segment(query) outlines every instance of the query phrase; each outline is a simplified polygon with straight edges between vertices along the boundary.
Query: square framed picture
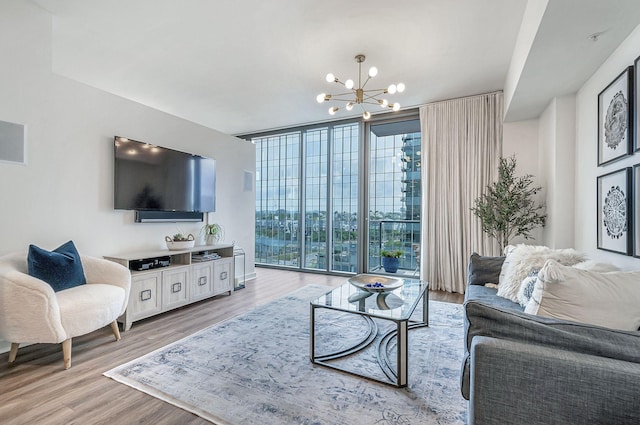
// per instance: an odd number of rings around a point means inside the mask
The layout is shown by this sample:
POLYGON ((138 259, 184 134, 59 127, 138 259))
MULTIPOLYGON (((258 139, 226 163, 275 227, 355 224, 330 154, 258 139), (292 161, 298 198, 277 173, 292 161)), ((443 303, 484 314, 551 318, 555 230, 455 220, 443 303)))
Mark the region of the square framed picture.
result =
POLYGON ((632 218, 633 240, 633 256, 640 258, 640 183, 640 164, 636 164, 633 168, 632 202, 633 220, 632 218))
POLYGON ((597 248, 626 255, 631 255, 632 239, 630 235, 631 220, 631 166, 597 177, 597 248))
POLYGON ((634 118, 633 109, 633 67, 629 67, 615 78, 598 96, 598 166, 618 160, 632 153, 633 143, 633 122, 634 118))

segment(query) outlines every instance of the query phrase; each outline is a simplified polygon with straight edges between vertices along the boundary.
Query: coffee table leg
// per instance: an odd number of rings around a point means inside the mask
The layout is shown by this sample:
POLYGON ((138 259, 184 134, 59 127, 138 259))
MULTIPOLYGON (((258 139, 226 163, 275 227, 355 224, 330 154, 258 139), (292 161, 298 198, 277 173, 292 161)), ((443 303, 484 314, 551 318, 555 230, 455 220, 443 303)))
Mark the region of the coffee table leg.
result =
POLYGON ((428 325, 429 321, 429 288, 426 288, 423 295, 423 323, 427 325, 428 325))
POLYGON ((399 387, 406 387, 408 378, 408 320, 397 322, 397 377, 398 381, 397 383, 399 387))
POLYGON ((310 360, 315 363, 315 308, 311 303, 310 306, 310 360))

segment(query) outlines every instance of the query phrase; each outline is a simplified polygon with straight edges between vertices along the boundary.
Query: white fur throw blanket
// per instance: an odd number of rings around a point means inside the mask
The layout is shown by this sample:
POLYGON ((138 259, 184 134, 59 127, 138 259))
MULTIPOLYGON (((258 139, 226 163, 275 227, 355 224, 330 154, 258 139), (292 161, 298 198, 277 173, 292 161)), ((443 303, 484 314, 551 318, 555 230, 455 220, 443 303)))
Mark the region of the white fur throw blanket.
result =
POLYGON ((586 260, 586 255, 573 249, 554 249, 544 246, 539 246, 520 244, 508 253, 503 264, 499 282, 497 295, 510 300, 514 302, 518 302, 518 292, 521 284, 532 270, 538 270, 542 268, 547 259, 552 259, 565 266, 572 266, 586 260))

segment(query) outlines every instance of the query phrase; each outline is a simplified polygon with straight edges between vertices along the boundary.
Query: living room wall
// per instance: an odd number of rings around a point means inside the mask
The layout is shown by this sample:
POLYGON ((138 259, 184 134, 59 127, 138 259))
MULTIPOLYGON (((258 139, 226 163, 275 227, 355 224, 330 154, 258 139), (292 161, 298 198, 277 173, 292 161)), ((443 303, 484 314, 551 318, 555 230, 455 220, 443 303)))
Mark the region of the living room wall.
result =
POLYGON ((254 250, 255 192, 244 189, 245 170, 255 176, 255 148, 252 144, 57 75, 52 72, 52 18, 47 12, 28 2, 11 0, 0 3, 0 94, 0 120, 25 125, 27 130, 27 165, 0 162, 0 195, 3 201, 0 232, 3 236, 0 254, 18 250, 26 250, 30 243, 51 249, 71 239, 82 253, 97 256, 109 255, 135 250, 164 248, 164 237, 179 232, 198 234, 203 223, 134 223, 134 212, 113 210, 113 136, 117 135, 206 156, 217 159, 217 211, 209 215, 209 221, 219 223, 224 227, 226 244, 234 241, 246 251, 247 274, 254 274, 254 250))
POLYGON ((597 100, 598 94, 628 66, 633 65, 634 60, 640 55, 640 25, 629 36, 599 68, 581 88, 576 95, 576 130, 575 173, 575 244, 576 248, 587 253, 592 257, 611 262, 626 269, 640 269, 640 259, 604 251, 597 249, 596 215, 597 201, 596 180, 598 176, 640 163, 640 152, 618 161, 599 167, 597 165, 597 100))

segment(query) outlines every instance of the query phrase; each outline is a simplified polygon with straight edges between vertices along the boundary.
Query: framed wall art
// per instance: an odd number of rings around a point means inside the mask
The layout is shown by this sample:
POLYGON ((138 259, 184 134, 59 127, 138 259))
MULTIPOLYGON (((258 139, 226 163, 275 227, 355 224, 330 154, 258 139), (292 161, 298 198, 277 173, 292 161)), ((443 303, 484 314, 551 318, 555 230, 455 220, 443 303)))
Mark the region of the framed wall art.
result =
POLYGON ((633 146, 633 122, 634 118, 633 109, 633 67, 630 66, 613 80, 598 96, 598 166, 612 162, 631 154, 633 146))
POLYGON ((640 164, 636 164, 633 168, 632 201, 633 221, 632 219, 633 241, 633 256, 640 258, 640 183, 640 164))
POLYGON ((633 108, 633 114, 634 118, 633 123, 634 145, 634 151, 640 151, 640 142, 638 139, 638 128, 640 124, 640 119, 638 107, 638 101, 640 90, 640 71, 639 67, 640 63, 640 56, 634 60, 634 75, 633 108))
POLYGON ((597 248, 626 255, 631 255, 632 239, 630 235, 631 219, 631 167, 628 167, 597 177, 597 248))

